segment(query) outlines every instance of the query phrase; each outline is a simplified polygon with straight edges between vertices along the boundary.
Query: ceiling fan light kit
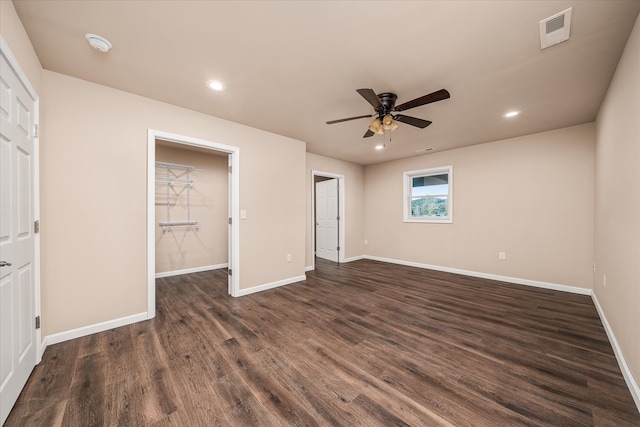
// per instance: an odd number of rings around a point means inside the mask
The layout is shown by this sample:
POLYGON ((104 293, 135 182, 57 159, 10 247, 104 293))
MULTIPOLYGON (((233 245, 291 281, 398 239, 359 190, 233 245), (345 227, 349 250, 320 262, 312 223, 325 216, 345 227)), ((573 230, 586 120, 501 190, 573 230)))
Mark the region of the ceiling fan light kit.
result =
MULTIPOLYGON (((432 122, 427 120, 395 113, 450 98, 449 92, 445 89, 441 89, 397 106, 395 104, 398 95, 391 93, 383 93, 377 94, 371 89, 358 89, 357 92, 368 102, 374 107, 375 113, 372 115, 365 115, 329 121, 325 123, 332 124, 369 117, 376 117, 369 126, 363 138, 367 138, 377 134, 384 134, 385 131, 390 132, 398 128, 400 122, 423 129, 430 125, 432 122)), ((377 150, 385 147, 383 146, 379 148, 376 145, 377 150)))
POLYGON ((381 118, 375 118, 371 123, 369 126, 369 130, 374 133, 377 134, 384 134, 384 130, 383 125, 380 119, 381 118))
POLYGON ((383 122, 383 129, 386 130, 392 131, 398 128, 399 127, 397 122, 395 121, 391 115, 392 114, 389 114, 384 117, 383 122))

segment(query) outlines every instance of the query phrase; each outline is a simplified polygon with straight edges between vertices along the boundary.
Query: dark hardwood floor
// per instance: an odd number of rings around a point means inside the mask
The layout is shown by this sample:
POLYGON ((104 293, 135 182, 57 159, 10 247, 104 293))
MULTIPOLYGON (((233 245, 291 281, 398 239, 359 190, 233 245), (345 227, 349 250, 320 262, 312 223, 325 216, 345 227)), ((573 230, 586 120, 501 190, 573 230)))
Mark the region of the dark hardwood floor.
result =
POLYGON ((339 426, 640 426, 640 416, 620 371, 602 325, 590 297, 365 260, 339 265, 318 260, 316 271, 309 272, 307 281, 236 299, 226 295, 226 271, 220 270, 157 280, 157 317, 152 320, 49 346, 8 419, 5 426, 282 426, 286 425, 339 426))

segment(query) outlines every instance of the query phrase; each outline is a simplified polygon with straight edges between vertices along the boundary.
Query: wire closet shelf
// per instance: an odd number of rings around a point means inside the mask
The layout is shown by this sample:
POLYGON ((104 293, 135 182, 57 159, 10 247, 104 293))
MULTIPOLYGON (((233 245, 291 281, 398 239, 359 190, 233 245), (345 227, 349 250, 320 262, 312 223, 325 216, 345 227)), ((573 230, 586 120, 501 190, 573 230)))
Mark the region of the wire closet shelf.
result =
POLYGON ((155 162, 156 174, 155 181, 166 185, 166 221, 162 221, 158 223, 163 232, 170 231, 177 229, 193 229, 198 230, 200 226, 198 222, 191 219, 191 190, 194 184, 191 176, 191 172, 202 171, 202 169, 193 166, 162 162, 155 162), (182 191, 176 192, 175 196, 171 193, 175 190, 174 186, 182 186, 186 191, 186 210, 187 216, 186 220, 178 221, 172 221, 171 216, 171 201, 178 198, 182 191))

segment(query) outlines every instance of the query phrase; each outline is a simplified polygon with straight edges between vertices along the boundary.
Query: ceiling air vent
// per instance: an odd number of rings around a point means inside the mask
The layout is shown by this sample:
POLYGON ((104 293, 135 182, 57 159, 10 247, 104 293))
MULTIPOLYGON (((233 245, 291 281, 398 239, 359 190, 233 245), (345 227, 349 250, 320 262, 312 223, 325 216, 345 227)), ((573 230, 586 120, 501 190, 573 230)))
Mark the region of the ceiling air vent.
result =
POLYGON ((415 151, 416 154, 423 154, 434 150, 434 147, 426 147, 428 148, 423 148, 416 150, 415 151))
POLYGON ((540 34, 541 50, 551 46, 569 39, 572 8, 566 10, 543 20, 539 22, 540 30, 540 34))

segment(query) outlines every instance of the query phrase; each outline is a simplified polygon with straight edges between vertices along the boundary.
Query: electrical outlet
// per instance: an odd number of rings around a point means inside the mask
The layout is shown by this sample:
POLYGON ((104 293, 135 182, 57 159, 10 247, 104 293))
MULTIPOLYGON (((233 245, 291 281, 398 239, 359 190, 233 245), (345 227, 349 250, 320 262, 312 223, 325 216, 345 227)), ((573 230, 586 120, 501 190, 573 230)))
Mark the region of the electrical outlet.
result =
POLYGON ((364 244, 367 245, 368 245, 368 239, 364 239, 364 244))
POLYGON ((603 274, 603 288, 606 288, 606 274, 603 274))
POLYGON ((594 261, 593 266, 593 273, 597 272, 596 271, 596 264, 594 261))
POLYGON ((292 256, 291 254, 287 254, 286 259, 286 260, 288 263, 292 262, 292 256))
POLYGON ((506 260, 506 252, 499 252, 498 259, 501 260, 506 260))

